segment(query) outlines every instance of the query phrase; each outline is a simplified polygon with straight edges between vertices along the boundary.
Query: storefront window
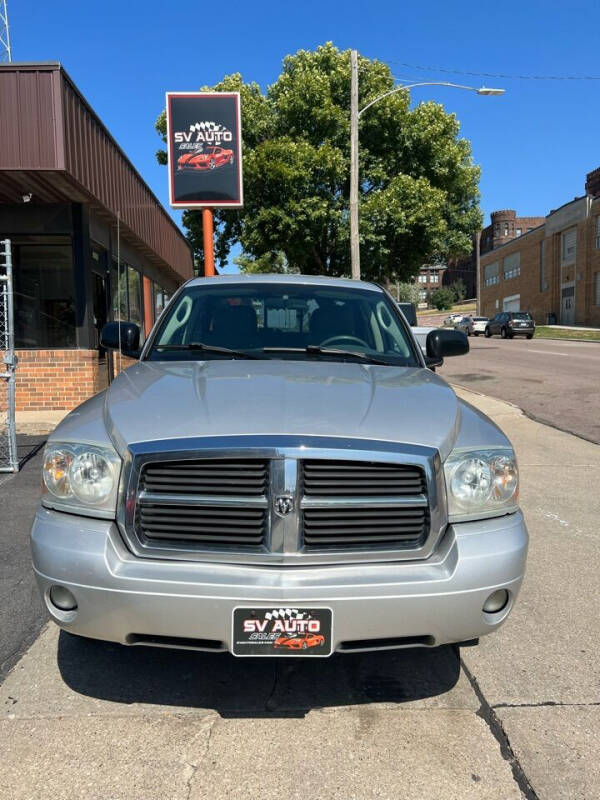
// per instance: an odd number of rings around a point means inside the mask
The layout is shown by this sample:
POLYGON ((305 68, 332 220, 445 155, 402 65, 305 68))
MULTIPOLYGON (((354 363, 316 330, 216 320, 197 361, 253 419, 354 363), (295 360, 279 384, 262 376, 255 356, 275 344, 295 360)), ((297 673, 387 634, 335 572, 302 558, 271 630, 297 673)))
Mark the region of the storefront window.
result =
POLYGON ((142 312, 141 279, 140 274, 137 270, 123 263, 118 271, 117 264, 113 262, 111 274, 112 320, 130 321, 141 327, 142 323, 142 312))
POLYGON ((163 310, 165 305, 165 294, 162 288, 157 284, 153 282, 154 308, 155 306, 155 321, 159 317, 163 310))
POLYGON ((75 307, 75 294, 72 259, 72 249, 70 245, 30 244, 14 246, 15 282, 15 343, 18 348, 67 348, 76 346, 75 307))
POLYGON ((142 324, 142 308, 141 285, 141 280, 140 273, 129 265, 127 268, 127 274, 129 301, 129 321, 134 323, 141 328, 142 324))
POLYGON ((119 271, 116 262, 113 262, 111 270, 111 281, 110 285, 111 291, 111 307, 112 319, 126 321, 129 319, 127 281, 127 266, 122 264, 119 271))

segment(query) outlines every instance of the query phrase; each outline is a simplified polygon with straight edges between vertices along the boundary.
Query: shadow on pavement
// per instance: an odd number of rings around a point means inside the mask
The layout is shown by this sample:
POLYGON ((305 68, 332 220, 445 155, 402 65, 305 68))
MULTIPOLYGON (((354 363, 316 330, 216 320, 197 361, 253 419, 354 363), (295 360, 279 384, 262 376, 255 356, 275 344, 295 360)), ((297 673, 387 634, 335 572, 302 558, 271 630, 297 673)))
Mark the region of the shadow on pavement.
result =
POLYGON ((418 649, 358 654, 334 655, 328 659, 300 659, 295 661, 262 658, 240 659, 230 655, 141 647, 129 647, 71 636, 63 631, 60 635, 58 650, 58 665, 62 678, 71 689, 86 696, 122 703, 143 703, 215 710, 223 717, 301 717, 314 708, 373 703, 399 703, 433 697, 449 691, 458 681, 460 667, 457 649, 449 645, 432 650, 418 649))

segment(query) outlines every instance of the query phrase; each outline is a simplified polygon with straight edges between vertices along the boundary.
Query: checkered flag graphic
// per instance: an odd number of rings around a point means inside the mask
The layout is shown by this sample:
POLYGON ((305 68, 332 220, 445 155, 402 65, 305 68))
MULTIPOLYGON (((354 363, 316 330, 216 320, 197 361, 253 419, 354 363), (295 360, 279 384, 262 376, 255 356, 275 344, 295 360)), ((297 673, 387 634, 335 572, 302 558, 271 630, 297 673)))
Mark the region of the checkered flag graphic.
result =
POLYGON ((204 121, 202 122, 198 122, 190 125, 189 129, 193 132, 213 132, 226 131, 227 129, 223 125, 215 123, 211 121, 204 121))
POLYGON ((311 618, 310 614, 306 612, 300 612, 296 609, 285 608, 280 608, 266 613, 265 618, 269 620, 276 619, 298 620, 311 618))

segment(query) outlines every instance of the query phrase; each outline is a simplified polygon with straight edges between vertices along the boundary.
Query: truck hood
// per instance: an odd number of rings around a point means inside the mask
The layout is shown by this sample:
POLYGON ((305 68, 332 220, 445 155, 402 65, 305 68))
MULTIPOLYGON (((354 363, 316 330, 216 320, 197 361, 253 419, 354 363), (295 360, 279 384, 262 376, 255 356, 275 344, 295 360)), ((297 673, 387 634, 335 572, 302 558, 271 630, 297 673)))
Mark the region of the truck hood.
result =
POLYGON ((343 437, 417 444, 437 448, 443 460, 452 449, 460 423, 460 407, 455 393, 443 380, 427 369, 312 361, 271 360, 259 361, 229 360, 211 360, 195 362, 140 362, 119 375, 106 392, 104 400, 104 419, 106 428, 118 449, 132 443, 177 438, 214 436, 279 435, 343 437))

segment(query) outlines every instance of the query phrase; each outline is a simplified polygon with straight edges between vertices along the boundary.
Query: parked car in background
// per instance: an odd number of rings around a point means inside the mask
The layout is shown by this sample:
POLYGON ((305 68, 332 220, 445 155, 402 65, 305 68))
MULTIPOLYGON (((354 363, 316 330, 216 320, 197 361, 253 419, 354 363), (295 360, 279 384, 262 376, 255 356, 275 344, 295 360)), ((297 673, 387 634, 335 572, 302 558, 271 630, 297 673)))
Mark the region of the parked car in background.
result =
POLYGON ((473 331, 474 336, 478 336, 481 334, 485 333, 485 329, 488 322, 490 318, 477 316, 472 318, 473 324, 473 331))
POLYGON ((418 325, 417 318, 417 313, 415 304, 410 302, 398 302, 397 305, 404 315, 408 323, 411 327, 415 327, 418 325))
POLYGON ((462 319, 463 315, 462 313, 452 313, 444 319, 444 326, 454 327, 455 324, 462 319))
POLYGON ((535 324, 529 312, 517 311, 519 312, 502 312, 496 315, 486 324, 485 331, 485 336, 488 337, 495 335, 499 335, 504 339, 508 338, 512 339, 515 336, 526 336, 529 340, 533 337, 535 330, 535 324))
POLYGON ((459 320, 455 323, 455 329, 461 331, 467 335, 467 336, 471 336, 474 330, 473 323, 473 318, 469 315, 465 315, 459 320))

